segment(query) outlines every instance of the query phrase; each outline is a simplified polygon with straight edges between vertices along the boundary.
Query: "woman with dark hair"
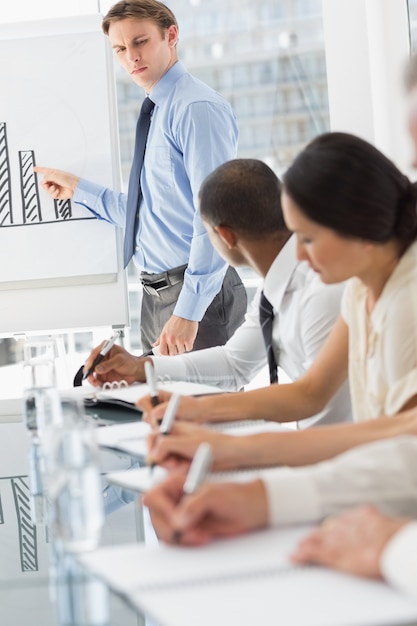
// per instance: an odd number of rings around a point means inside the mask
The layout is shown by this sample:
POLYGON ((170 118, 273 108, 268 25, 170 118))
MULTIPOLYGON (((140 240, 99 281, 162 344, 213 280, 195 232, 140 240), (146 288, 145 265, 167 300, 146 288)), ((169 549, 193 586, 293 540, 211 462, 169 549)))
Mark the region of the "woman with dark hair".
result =
POLYGON ((417 293, 416 286, 417 248, 414 243, 417 235, 416 187, 383 154, 370 144, 352 135, 341 133, 330 133, 315 139, 297 158, 284 177, 283 210, 287 225, 297 236, 299 259, 306 259, 324 283, 335 283, 351 279, 346 287, 342 303, 342 314, 329 346, 343 354, 347 364, 347 350, 344 346, 349 338, 349 380, 356 422, 383 414, 391 415, 417 404, 417 326, 416 319, 417 293))

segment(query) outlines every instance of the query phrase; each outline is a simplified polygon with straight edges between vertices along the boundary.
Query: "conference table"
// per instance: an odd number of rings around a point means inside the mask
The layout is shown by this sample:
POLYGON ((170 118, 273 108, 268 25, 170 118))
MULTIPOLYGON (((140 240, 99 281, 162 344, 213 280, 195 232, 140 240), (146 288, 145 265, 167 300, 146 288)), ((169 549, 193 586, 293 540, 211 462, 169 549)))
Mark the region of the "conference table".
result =
MULTIPOLYGON (((19 415, 0 416, 0 625, 5 626, 93 626, 156 626, 152 620, 111 589, 80 566, 77 557, 56 547, 42 511, 45 498, 33 497, 34 485, 33 441, 19 415)), ((146 512, 135 492, 121 494, 106 479, 106 473, 129 468, 139 460, 117 450, 101 449, 99 458, 105 519, 100 542, 101 546, 141 543, 152 544, 158 543, 146 512)), ((87 419, 104 426, 132 420, 122 412, 106 412, 102 415, 89 412, 87 419)), ((278 619, 277 626, 286 626, 278 619)), ((408 626, 417 626, 415 621, 408 626)))

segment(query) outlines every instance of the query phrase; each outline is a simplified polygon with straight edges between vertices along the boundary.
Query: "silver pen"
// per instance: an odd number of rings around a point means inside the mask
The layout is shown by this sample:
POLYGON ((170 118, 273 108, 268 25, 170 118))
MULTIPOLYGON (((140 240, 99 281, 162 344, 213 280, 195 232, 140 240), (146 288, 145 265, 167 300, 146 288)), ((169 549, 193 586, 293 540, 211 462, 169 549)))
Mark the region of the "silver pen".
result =
POLYGON ((170 432, 175 419, 181 395, 175 392, 171 397, 166 408, 162 421, 160 425, 159 432, 162 435, 168 435, 170 432))
MULTIPOLYGON (((163 417, 160 424, 159 429, 159 434, 165 436, 169 434, 175 419, 177 410, 181 395, 175 392, 171 397, 168 403, 163 417)), ((150 466, 150 471, 152 472, 157 463, 152 463, 150 466)))
POLYGON ((145 374, 146 380, 147 385, 148 385, 151 398, 151 402, 154 407, 158 405, 159 401, 157 385, 154 368, 152 362, 146 361, 144 365, 145 374))
POLYGON ((116 330, 116 333, 108 340, 104 344, 99 353, 95 358, 91 366, 83 376, 83 380, 89 377, 94 371, 96 367, 103 359, 107 354, 120 336, 120 332, 116 330))
POLYGON ((183 488, 183 494, 190 495, 194 493, 204 481, 211 466, 212 462, 212 454, 211 447, 207 442, 203 442, 199 446, 194 456, 185 480, 183 488))
MULTIPOLYGON (((194 456, 185 481, 183 487, 183 495, 191 495, 199 488, 204 481, 212 464, 212 454, 211 447, 207 442, 203 442, 199 446, 194 456)), ((181 530, 175 530, 172 534, 171 541, 176 544, 180 542, 182 534, 181 530)))

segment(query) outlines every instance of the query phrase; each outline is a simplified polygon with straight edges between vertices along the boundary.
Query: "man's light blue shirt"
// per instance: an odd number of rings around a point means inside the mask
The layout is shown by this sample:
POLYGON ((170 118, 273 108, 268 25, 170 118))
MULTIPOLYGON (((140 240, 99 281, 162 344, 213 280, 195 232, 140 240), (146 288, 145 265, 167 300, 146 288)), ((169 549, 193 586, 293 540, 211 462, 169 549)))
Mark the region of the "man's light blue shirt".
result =
MULTIPOLYGON (((148 97, 155 103, 141 175, 142 199, 134 260, 139 270, 151 273, 159 273, 188 263, 183 287, 174 311, 175 315, 192 320, 200 321, 216 294, 220 291, 227 265, 213 248, 203 225, 198 208, 198 194, 202 182, 217 166, 236 157, 238 133, 235 116, 229 104, 219 94, 187 72, 182 62, 177 61, 153 88, 148 97)), ((74 193, 74 201, 87 207, 98 217, 125 228, 126 196, 82 179, 74 193)))

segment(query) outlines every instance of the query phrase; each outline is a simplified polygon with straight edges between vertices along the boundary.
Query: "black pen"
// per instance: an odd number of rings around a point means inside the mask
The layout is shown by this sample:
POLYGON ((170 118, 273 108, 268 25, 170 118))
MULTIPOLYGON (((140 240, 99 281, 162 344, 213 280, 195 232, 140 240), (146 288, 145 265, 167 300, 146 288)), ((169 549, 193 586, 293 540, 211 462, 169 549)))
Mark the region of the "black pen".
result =
MULTIPOLYGON (((159 429, 159 434, 165 436, 169 434, 175 419, 176 414, 181 395, 175 392, 171 397, 168 403, 163 417, 160 424, 159 429)), ((150 467, 151 473, 157 464, 157 463, 152 463, 150 467)))
POLYGON ((153 364, 147 360, 144 365, 145 374, 146 380, 147 385, 148 385, 151 398, 151 402, 153 407, 158 406, 159 402, 158 392, 156 379, 153 364))
POLYGON ((94 371, 96 367, 103 359, 107 354, 113 346, 121 334, 117 331, 110 339, 106 341, 99 353, 95 358, 91 366, 83 376, 83 380, 89 377, 94 371))
MULTIPOLYGON (((190 495, 196 492, 196 491, 205 480, 208 472, 212 464, 212 452, 210 444, 204 442, 199 445, 194 456, 182 489, 183 495, 190 495)), ((181 530, 175 530, 172 535, 172 543, 179 543, 181 536, 181 530)))

